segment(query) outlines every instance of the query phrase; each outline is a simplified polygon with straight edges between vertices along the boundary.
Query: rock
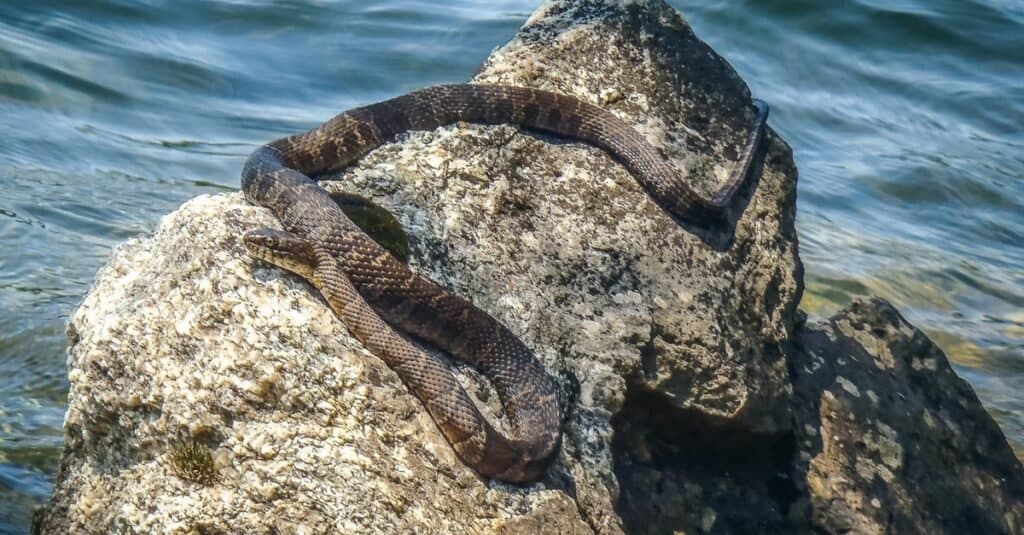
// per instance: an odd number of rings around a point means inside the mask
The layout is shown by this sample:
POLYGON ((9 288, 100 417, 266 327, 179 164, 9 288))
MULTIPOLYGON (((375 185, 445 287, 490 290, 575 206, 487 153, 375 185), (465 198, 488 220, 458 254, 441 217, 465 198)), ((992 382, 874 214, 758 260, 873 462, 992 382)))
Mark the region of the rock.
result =
MULTIPOLYGON (((325 188, 361 194, 394 213, 408 235, 415 268, 480 305, 518 333, 563 385, 570 405, 560 460, 543 482, 525 489, 484 481, 459 462, 424 410, 393 373, 352 339, 308 284, 248 258, 237 239, 245 229, 278 225, 266 210, 248 205, 236 194, 197 198, 164 219, 152 237, 131 241, 117 251, 70 322, 69 399, 66 452, 55 494, 42 526, 58 531, 130 529, 141 531, 290 531, 306 525, 309 531, 510 531, 542 527, 569 532, 618 532, 617 483, 612 471, 612 417, 624 404, 628 383, 663 393, 682 407, 767 433, 788 428, 789 379, 778 348, 785 343, 799 294, 799 269, 793 222, 796 171, 788 147, 772 133, 767 138, 762 176, 732 234, 697 236, 694 229, 681 228, 654 204, 625 170, 597 148, 502 127, 456 125, 410 136, 373 152, 325 188), (178 449, 197 441, 209 447, 215 467, 175 468, 178 449), (218 475, 205 485, 185 476, 213 471, 218 475)), ((700 40, 666 3, 564 2, 541 7, 511 42, 490 56, 474 80, 532 86, 567 93, 607 108, 637 127, 709 193, 725 180, 754 119, 748 90, 730 66, 700 40)))
POLYGON ((66 448, 53 501, 41 524, 44 532, 65 533, 127 531, 138 532, 289 533, 481 531, 536 522, 566 526, 566 532, 588 529, 571 497, 551 483, 531 489, 485 484, 460 464, 417 399, 409 395, 394 373, 359 345, 304 281, 248 259, 237 238, 241 229, 276 224, 268 211, 245 204, 240 194, 198 197, 164 218, 153 236, 120 246, 71 320, 69 373, 72 384, 66 421, 66 448), (213 478, 186 476, 204 470, 183 470, 175 458, 195 440, 211 452, 213 478))
MULTIPOLYGON (((69 323, 69 406, 65 424, 66 446, 52 501, 35 519, 40 532, 323 533, 346 532, 534 532, 589 533, 762 530, 869 524, 850 496, 889 498, 883 491, 829 482, 846 468, 843 457, 802 449, 805 429, 817 428, 814 385, 850 395, 884 391, 844 370, 844 382, 793 372, 804 353, 791 353, 795 326, 802 283, 794 226, 796 173, 790 149, 771 131, 765 141, 758 183, 736 206, 732 233, 680 227, 656 207, 625 170, 597 148, 503 127, 459 125, 413 134, 375 151, 324 187, 370 199, 395 215, 408 238, 409 261, 417 270, 478 304, 505 323, 529 345, 564 390, 567 415, 560 457, 544 480, 524 488, 482 480, 460 463, 426 412, 391 370, 352 339, 310 284, 249 258, 238 240, 244 230, 278 224, 267 210, 246 204, 238 193, 198 197, 163 219, 154 234, 120 246, 69 323), (825 500, 819 487, 838 489, 825 500)), ((489 56, 474 81, 532 86, 571 94, 604 107, 638 127, 707 194, 726 179, 753 118, 747 88, 728 64, 697 38, 674 10, 661 2, 562 1, 540 8, 511 42, 489 56)), ((892 473, 891 490, 907 472, 909 446, 896 422, 864 446, 877 455, 870 474, 892 473)), ((460 375, 492 419, 501 415, 493 393, 469 370, 460 375)), ((948 458, 967 462, 981 457, 955 457, 969 443, 956 442, 948 458)))
MULTIPOLYGON (((763 175, 738 224, 729 249, 722 251, 694 234, 702 229, 683 228, 659 210, 625 170, 599 149, 505 127, 461 125, 409 136, 408 141, 380 148, 325 188, 337 192, 353 189, 395 213, 415 241, 417 266, 509 324, 540 353, 550 369, 565 369, 581 380, 585 405, 614 411, 622 403, 625 382, 634 381, 672 396, 676 405, 743 422, 750 427, 771 433, 788 427, 789 382, 779 348, 786 340, 800 292, 800 270, 793 222, 796 173, 789 148, 773 134, 767 142, 763 175)), ((473 81, 535 87, 574 95, 610 110, 635 126, 691 176, 696 186, 707 195, 718 188, 730 172, 753 119, 749 91, 729 65, 696 37, 677 13, 661 1, 644 4, 572 1, 551 3, 534 14, 515 38, 488 58, 473 81)), ((722 246, 722 236, 710 236, 713 245, 722 246)))
POLYGON ((985 410, 969 385, 955 374, 943 353, 919 330, 910 325, 888 302, 877 299, 859 300, 826 322, 799 329, 792 358, 796 396, 794 402, 795 480, 800 482, 802 497, 797 509, 815 529, 831 532, 880 533, 1017 533, 1024 531, 1024 470, 994 420, 985 410))
POLYGON ((673 411, 657 392, 632 395, 616 418, 616 474, 622 489, 618 510, 629 533, 951 533, 1020 533, 1024 528, 1024 470, 1000 430, 966 382, 956 376, 943 353, 884 300, 859 299, 828 321, 798 326, 787 354, 794 382, 792 433, 765 435, 682 411, 673 411))

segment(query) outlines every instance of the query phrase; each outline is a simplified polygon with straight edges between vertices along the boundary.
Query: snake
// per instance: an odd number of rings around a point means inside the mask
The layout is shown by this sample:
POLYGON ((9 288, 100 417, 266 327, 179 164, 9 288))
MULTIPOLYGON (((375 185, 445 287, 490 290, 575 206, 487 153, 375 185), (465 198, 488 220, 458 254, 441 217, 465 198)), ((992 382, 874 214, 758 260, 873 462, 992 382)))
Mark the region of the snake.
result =
POLYGON ((572 96, 533 88, 479 84, 450 84, 427 87, 393 98, 340 113, 314 129, 264 144, 249 155, 242 172, 242 193, 249 202, 271 209, 283 229, 260 228, 246 231, 241 239, 249 255, 291 272, 312 284, 354 337, 371 353, 385 362, 424 406, 460 460, 483 477, 523 485, 542 478, 561 447, 562 411, 557 384, 527 346, 508 327, 466 299, 419 274, 392 255, 354 224, 316 180, 350 166, 374 148, 396 141, 405 132, 429 130, 461 122, 486 125, 509 124, 597 146, 625 167, 655 202, 668 213, 684 221, 703 226, 721 225, 728 205, 745 182, 765 131, 768 105, 754 98, 755 119, 728 181, 709 198, 702 197, 637 130, 611 112, 572 96), (446 363, 411 341, 423 341, 474 367, 491 383, 499 398, 510 432, 502 432, 483 415, 446 363))

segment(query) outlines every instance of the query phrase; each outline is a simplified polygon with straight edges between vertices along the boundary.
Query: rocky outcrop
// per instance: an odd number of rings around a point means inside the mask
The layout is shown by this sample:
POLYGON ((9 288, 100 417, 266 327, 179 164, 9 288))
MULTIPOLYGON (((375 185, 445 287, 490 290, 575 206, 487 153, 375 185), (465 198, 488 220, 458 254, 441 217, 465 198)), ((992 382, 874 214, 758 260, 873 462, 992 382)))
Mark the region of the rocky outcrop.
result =
POLYGON ((1017 533, 1024 531, 1024 471, 1001 431, 967 383, 955 374, 943 353, 921 332, 908 323, 890 304, 879 299, 859 300, 826 322, 799 329, 791 359, 796 394, 794 402, 795 478, 800 487, 797 516, 806 517, 814 528, 829 532, 882 533, 1017 533))
POLYGON ((991 417, 966 382, 955 375, 943 353, 920 331, 907 323, 890 304, 877 298, 857 300, 828 321, 798 326, 786 353, 794 384, 792 433, 760 435, 727 422, 708 422, 692 414, 670 410, 660 395, 647 392, 631 396, 616 420, 616 472, 622 489, 618 509, 629 533, 711 532, 730 533, 1020 533, 1024 526, 1024 469, 991 417))
MULTIPOLYGON (((807 414, 813 386, 826 384, 801 375, 796 345, 808 330, 794 330, 802 281, 794 227, 796 171, 789 148, 772 132, 766 137, 758 182, 737 205, 729 233, 681 227, 655 206, 624 169, 596 148, 505 127, 458 125, 408 136, 371 153, 325 188, 356 193, 393 213, 407 236, 412 266, 498 317, 530 346, 561 386, 567 410, 563 448, 545 480, 524 488, 482 480, 459 462, 426 412, 390 369, 355 342, 308 283, 248 258, 238 239, 245 229, 278 225, 268 211, 246 204, 238 193, 194 199, 163 219, 153 235, 120 246, 69 323, 69 391, 65 452, 52 503, 36 519, 43 532, 505 532, 600 533, 761 529, 837 525, 839 504, 862 491, 852 483, 822 502, 813 462, 803 460, 804 429, 816 425, 807 414)), ((753 117, 747 88, 727 63, 696 37, 677 13, 662 2, 594 1, 557 1, 538 10, 511 42, 491 55, 473 80, 529 86, 568 93, 611 110, 640 130, 707 193, 726 179, 753 117)), ((461 378, 491 417, 499 417, 494 394, 468 369, 461 378)), ((832 455, 821 466, 846 466, 832 455)))

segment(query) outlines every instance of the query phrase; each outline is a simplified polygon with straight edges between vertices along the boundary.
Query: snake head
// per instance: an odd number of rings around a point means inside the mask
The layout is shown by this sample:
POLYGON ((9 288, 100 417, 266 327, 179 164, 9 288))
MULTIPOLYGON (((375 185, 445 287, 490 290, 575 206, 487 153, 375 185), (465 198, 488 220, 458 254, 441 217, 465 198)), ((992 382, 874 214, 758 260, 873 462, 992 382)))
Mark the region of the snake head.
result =
POLYGON ((267 228, 263 228, 247 231, 242 238, 243 243, 250 255, 281 268, 292 272, 308 280, 312 279, 317 262, 317 255, 315 246, 311 241, 289 232, 267 228))

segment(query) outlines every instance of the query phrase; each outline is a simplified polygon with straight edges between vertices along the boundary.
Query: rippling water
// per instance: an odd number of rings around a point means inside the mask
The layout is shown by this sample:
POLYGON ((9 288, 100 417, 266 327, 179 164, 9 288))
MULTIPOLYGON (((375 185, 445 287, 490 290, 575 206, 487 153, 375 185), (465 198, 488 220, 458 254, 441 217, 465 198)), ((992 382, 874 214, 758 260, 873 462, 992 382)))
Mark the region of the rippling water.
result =
MULTIPOLYGON (((0 3, 0 377, 0 532, 25 532, 32 507, 46 498, 58 465, 66 390, 64 323, 114 245, 152 228, 160 216, 197 194, 236 189, 242 159, 260 142, 311 127, 340 110, 433 83, 466 80, 489 51, 511 37, 536 5, 532 2, 479 0, 351 2, 287 0, 7 1, 0 3)), ((734 64, 758 96, 773 104, 772 124, 793 146, 801 173, 798 223, 809 288, 803 306, 814 315, 827 315, 858 293, 874 293, 887 297, 943 346, 1021 452, 1024 447, 1024 210, 1024 6, 1017 0, 859 0, 836 5, 806 0, 762 2, 675 0, 698 33, 734 64)))

